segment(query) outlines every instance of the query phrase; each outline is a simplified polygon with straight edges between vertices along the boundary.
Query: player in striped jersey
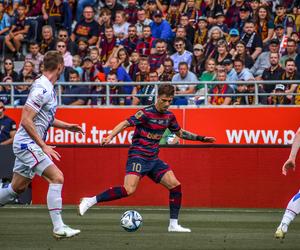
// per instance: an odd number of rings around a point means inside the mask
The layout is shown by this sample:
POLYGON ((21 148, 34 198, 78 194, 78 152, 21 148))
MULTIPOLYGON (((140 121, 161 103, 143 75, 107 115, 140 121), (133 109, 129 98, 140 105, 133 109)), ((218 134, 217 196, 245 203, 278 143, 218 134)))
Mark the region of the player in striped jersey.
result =
POLYGON ((170 221, 168 229, 169 232, 191 232, 190 228, 184 228, 178 224, 178 217, 182 199, 181 185, 168 165, 158 158, 159 148, 159 142, 164 132, 167 128, 179 137, 183 139, 206 142, 211 143, 215 141, 215 137, 200 136, 181 129, 174 114, 167 110, 173 101, 174 93, 174 87, 169 84, 161 84, 158 90, 158 98, 156 103, 140 110, 134 115, 117 125, 109 136, 103 139, 102 145, 109 144, 114 137, 124 129, 131 126, 135 126, 135 131, 132 140, 132 144, 129 150, 126 168, 126 175, 124 181, 124 185, 111 188, 93 197, 87 197, 82 199, 78 209, 81 216, 93 205, 100 202, 110 201, 126 197, 134 193, 138 185, 141 178, 146 175, 155 182, 161 184, 169 190, 170 221))

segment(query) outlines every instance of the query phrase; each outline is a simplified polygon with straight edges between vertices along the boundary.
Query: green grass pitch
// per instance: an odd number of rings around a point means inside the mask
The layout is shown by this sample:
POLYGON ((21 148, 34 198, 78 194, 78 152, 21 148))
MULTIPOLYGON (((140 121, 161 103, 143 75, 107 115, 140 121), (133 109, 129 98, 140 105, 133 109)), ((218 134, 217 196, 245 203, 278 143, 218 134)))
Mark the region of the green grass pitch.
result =
POLYGON ((232 250, 257 249, 265 250, 270 249, 289 249, 293 250, 300 249, 300 219, 296 219, 290 228, 285 240, 277 240, 272 237, 282 215, 283 210, 225 209, 181 209, 180 220, 181 225, 192 228, 192 233, 167 233, 168 217, 168 208, 130 207, 97 207, 89 210, 84 217, 78 217, 75 206, 66 206, 63 213, 65 223, 82 230, 81 234, 75 238, 58 241, 52 238, 50 220, 45 206, 8 206, 0 209, 0 249, 68 249, 72 250, 77 249, 129 250, 144 249, 154 250, 161 249, 165 250, 222 249, 232 250), (136 209, 143 217, 143 226, 136 232, 130 234, 121 228, 119 222, 121 214, 128 209, 136 209))

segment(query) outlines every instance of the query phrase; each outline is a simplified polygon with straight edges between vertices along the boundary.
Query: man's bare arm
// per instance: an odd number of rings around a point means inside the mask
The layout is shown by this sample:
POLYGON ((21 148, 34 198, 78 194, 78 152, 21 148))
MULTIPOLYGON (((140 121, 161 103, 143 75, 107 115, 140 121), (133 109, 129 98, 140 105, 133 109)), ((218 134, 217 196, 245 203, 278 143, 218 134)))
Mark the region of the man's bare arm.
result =
POLYGON ((197 141, 212 143, 216 141, 217 140, 213 137, 210 137, 198 135, 182 129, 175 133, 175 134, 180 138, 188 140, 197 141))
POLYGON ((55 119, 52 125, 54 127, 68 130, 74 132, 84 133, 81 127, 77 124, 73 124, 62 121, 58 119, 55 119))
POLYGON ((293 142, 289 157, 287 161, 284 164, 282 168, 282 173, 283 175, 287 175, 288 170, 291 168, 294 170, 295 170, 296 164, 296 158, 298 151, 300 147, 300 128, 299 128, 295 136, 295 138, 293 142))
POLYGON ((123 121, 117 125, 107 137, 102 140, 101 145, 105 145, 109 143, 115 136, 126 128, 130 126, 129 122, 126 120, 123 121))

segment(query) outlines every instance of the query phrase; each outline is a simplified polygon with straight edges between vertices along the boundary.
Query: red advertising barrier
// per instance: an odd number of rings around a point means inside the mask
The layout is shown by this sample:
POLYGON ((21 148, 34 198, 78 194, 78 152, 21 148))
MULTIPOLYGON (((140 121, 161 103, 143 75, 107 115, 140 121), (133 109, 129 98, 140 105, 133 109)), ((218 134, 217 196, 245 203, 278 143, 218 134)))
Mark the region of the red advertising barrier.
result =
MULTIPOLYGON (((202 147, 186 146, 167 148, 161 148, 160 157, 169 164, 182 184, 183 192, 183 207, 233 207, 256 208, 284 208, 291 197, 300 189, 300 170, 292 171, 286 177, 281 174, 281 168, 289 153, 290 148, 278 147, 262 147, 258 148, 250 147, 221 147, 217 145, 213 147, 202 147)), ((109 187, 122 184, 124 175, 127 155, 127 147, 62 147, 57 149, 62 156, 62 160, 58 164, 65 176, 65 183, 63 191, 63 199, 65 204, 77 204, 81 197, 94 195, 109 187)), ((168 206, 168 191, 161 186, 154 183, 144 176, 137 191, 133 196, 122 200, 106 203, 106 205, 151 206, 168 206)), ((33 184, 33 204, 42 204, 46 203, 47 183, 40 178, 35 178, 33 184)), ((300 160, 296 163, 300 166, 300 160)))
MULTIPOLYGON (((202 135, 207 135, 216 136, 218 144, 280 144, 284 145, 291 144, 295 133, 300 124, 300 108, 284 107, 285 108, 271 107, 266 108, 219 108, 173 109, 179 123, 184 129, 189 130, 202 135)), ((48 134, 48 143, 57 144, 91 144, 96 145, 121 121, 135 113, 137 109, 109 109, 93 108, 87 109, 79 108, 77 109, 58 109, 57 118, 70 122, 81 124, 85 131, 85 135, 74 134, 64 130, 51 128, 48 134)), ((120 144, 127 144, 131 142, 131 137, 133 132, 132 128, 121 132, 115 139, 113 143, 120 144)), ((15 119, 19 124, 21 109, 7 109, 6 114, 15 119)), ((187 141, 186 144, 190 144, 193 142, 187 141)))

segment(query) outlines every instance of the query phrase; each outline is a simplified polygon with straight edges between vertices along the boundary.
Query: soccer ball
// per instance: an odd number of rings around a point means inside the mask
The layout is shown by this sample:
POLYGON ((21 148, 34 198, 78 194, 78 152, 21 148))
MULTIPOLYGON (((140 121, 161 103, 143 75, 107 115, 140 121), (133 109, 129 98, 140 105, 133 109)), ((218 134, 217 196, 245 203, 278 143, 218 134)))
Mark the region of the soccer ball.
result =
POLYGON ((122 228, 127 231, 129 232, 133 232, 137 230, 142 224, 142 217, 138 212, 133 210, 128 210, 130 211, 127 211, 122 215, 120 220, 122 228))

